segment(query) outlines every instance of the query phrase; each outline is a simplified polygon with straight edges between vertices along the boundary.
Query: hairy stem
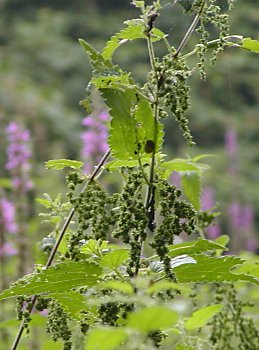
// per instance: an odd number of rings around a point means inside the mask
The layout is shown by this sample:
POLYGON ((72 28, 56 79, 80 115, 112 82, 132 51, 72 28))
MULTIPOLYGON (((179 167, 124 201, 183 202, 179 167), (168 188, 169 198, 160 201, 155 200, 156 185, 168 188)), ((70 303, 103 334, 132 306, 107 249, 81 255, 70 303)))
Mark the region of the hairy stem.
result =
MULTIPOLYGON (((50 267, 56 254, 60 244, 73 217, 75 213, 75 208, 72 208, 66 219, 57 239, 54 246, 53 247, 46 264, 44 269, 46 269, 50 267)), ((110 150, 108 150, 104 155, 92 173, 90 177, 86 183, 85 184, 81 191, 81 193, 83 193, 89 184, 94 180, 101 170, 103 165, 109 156, 110 154, 110 150)), ((25 328, 25 325, 26 321, 24 320, 21 324, 18 331, 15 339, 11 348, 11 350, 16 350, 19 344, 22 335, 25 328)), ((30 315, 37 300, 37 295, 34 295, 31 300, 30 307, 28 311, 29 315, 30 315)))

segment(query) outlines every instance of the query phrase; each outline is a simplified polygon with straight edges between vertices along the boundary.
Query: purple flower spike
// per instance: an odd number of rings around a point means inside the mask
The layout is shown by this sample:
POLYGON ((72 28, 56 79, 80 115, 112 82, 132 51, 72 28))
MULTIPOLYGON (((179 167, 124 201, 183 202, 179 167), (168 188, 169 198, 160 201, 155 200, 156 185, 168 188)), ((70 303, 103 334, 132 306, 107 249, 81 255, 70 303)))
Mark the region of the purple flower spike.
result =
POLYGON ((2 246, 0 246, 0 256, 12 256, 17 254, 17 250, 13 247, 12 243, 8 243, 10 242, 6 243, 2 246))
POLYGON ((0 201, 0 226, 3 231, 6 232, 13 234, 15 234, 17 231, 17 225, 15 221, 15 209, 13 204, 5 198, 1 198, 0 201))
POLYGON ((9 143, 7 149, 7 153, 8 159, 6 165, 6 169, 10 171, 13 181, 13 185, 15 189, 19 189, 23 193, 27 191, 32 188, 32 183, 29 179, 30 164, 29 160, 32 154, 29 148, 30 134, 28 130, 22 128, 19 124, 13 122, 8 125, 6 129, 7 137, 9 143))
POLYGON ((82 157, 86 162, 84 172, 89 173, 92 171, 94 164, 100 160, 102 156, 108 149, 107 139, 108 137, 107 125, 106 124, 109 119, 108 113, 104 111, 97 115, 90 115, 83 119, 82 124, 87 127, 87 130, 81 134, 81 139, 83 143, 83 146, 81 151, 82 157))

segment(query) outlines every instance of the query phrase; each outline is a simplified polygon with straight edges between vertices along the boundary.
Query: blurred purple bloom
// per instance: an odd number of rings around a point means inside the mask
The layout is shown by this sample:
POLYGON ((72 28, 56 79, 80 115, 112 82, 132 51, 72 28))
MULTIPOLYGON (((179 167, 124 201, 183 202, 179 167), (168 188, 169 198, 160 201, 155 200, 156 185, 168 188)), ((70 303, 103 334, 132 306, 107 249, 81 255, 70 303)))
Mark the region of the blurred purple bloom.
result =
MULTIPOLYGON (((212 209, 215 205, 215 198, 213 189, 210 187, 208 186, 204 188, 202 195, 202 200, 201 198, 202 206, 202 210, 205 211, 212 209)), ((208 238, 213 239, 217 238, 221 234, 221 230, 220 227, 216 221, 214 221, 214 223, 210 226, 207 228, 207 232, 208 238)))
POLYGON ((29 131, 23 128, 18 124, 12 121, 6 129, 7 136, 8 142, 7 153, 8 159, 6 165, 6 169, 10 171, 13 179, 13 184, 14 188, 21 190, 22 192, 26 192, 32 188, 32 183, 29 179, 29 173, 30 167, 29 160, 31 156, 31 152, 29 148, 30 136, 29 131))
POLYGON ((81 138, 83 145, 81 152, 82 158, 86 161, 85 172, 88 173, 93 169, 93 165, 100 160, 102 155, 108 150, 107 137, 108 139, 108 133, 106 124, 109 119, 108 113, 104 111, 97 115, 90 115, 83 119, 82 124, 87 127, 87 130, 81 134, 81 138))
POLYGON ((256 253, 257 251, 257 243, 255 239, 248 239, 246 242, 246 248, 248 251, 256 253))
POLYGON ((235 159, 237 155, 238 149, 236 132, 232 129, 229 130, 225 132, 225 148, 226 152, 230 159, 235 159))
POLYGON ((230 226, 234 229, 239 229, 242 224, 242 209, 240 203, 239 203, 236 201, 232 201, 230 204, 228 209, 230 226))
POLYGON ((0 256, 12 256, 17 254, 17 250, 13 247, 12 243, 8 242, 6 243, 2 246, 0 246, 0 256))
POLYGON ((5 198, 1 198, 0 201, 0 226, 3 231, 6 232, 13 234, 15 234, 17 231, 17 225, 15 221, 15 208, 13 204, 8 200, 5 198))

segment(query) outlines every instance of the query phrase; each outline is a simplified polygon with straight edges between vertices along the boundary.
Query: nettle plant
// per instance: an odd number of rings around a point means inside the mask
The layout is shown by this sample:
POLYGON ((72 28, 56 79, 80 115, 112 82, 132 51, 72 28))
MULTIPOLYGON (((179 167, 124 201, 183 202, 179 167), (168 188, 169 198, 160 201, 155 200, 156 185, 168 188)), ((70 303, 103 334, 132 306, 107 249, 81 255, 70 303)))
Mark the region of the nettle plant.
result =
POLYGON ((90 112, 92 88, 98 91, 111 116, 109 128, 109 148, 90 176, 80 172, 83 162, 63 159, 49 161, 46 166, 58 170, 68 166, 72 169, 67 176, 68 188, 68 202, 61 203, 60 197, 54 200, 47 196, 39 201, 49 210, 45 218, 54 224, 54 231, 41 242, 41 251, 47 263, 36 265, 35 270, 18 281, 0 295, 1 299, 17 297, 18 317, 22 322, 11 349, 17 349, 24 329, 28 331, 32 310, 48 310, 46 330, 55 341, 61 338, 64 342, 64 349, 106 350, 119 349, 172 349, 181 350, 210 349, 259 349, 259 333, 252 319, 245 314, 244 308, 252 305, 246 301, 238 300, 235 283, 241 281, 259 285, 259 280, 244 268, 241 274, 237 267, 246 261, 236 256, 225 255, 228 238, 224 235, 213 241, 205 239, 206 228, 213 222, 214 213, 200 211, 201 176, 208 166, 200 162, 202 157, 167 160, 163 150, 164 136, 163 121, 170 114, 175 118, 188 145, 193 147, 194 143, 185 112, 190 108, 188 79, 199 70, 201 78, 205 79, 205 62, 209 58, 212 64, 223 50, 233 46, 258 52, 259 42, 240 36, 230 36, 227 11, 232 8, 234 1, 229 0, 221 7, 216 0, 178 0, 173 3, 183 6, 184 14, 194 19, 178 47, 172 46, 167 35, 154 26, 161 7, 159 0, 148 6, 144 1, 133 1, 133 5, 140 10, 140 17, 126 21, 123 29, 109 40, 101 53, 83 40, 79 41, 91 60, 92 78, 87 89, 87 97, 81 104, 90 112), (121 45, 137 39, 146 39, 151 68, 145 84, 141 86, 135 83, 131 75, 112 63, 112 55, 121 45), (120 191, 106 189, 98 180, 104 172, 118 172, 121 176, 122 185, 120 191), (170 183, 169 178, 173 171, 182 173, 182 190, 170 183), (190 52, 185 52, 186 44, 193 32, 198 33, 199 40, 190 52), (184 233, 198 239, 175 244, 175 238, 184 233), (156 54, 156 43, 163 44, 167 52, 161 57, 156 54), (218 33, 218 38, 211 39, 210 30, 218 33), (185 313, 180 312, 179 305, 185 306, 185 313), (195 64, 193 59, 188 63, 189 56, 196 57, 195 64), (65 223, 60 227, 63 218, 65 223))

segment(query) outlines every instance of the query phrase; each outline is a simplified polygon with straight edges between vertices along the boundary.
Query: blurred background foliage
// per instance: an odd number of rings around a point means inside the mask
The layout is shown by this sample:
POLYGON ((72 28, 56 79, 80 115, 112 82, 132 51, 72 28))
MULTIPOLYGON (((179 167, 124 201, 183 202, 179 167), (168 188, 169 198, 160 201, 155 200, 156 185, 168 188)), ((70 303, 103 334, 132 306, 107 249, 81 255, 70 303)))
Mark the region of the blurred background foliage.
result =
MULTIPOLYGON (((48 225, 39 226, 41 219, 34 215, 43 208, 35 204, 35 198, 48 191, 54 199, 59 192, 65 193, 64 174, 44 169, 44 162, 50 159, 61 158, 80 159, 83 145, 80 136, 85 129, 82 122, 86 114, 78 102, 84 98, 84 92, 91 75, 89 61, 78 43, 77 38, 84 38, 100 51, 110 36, 122 28, 124 20, 138 16, 137 12, 128 0, 50 0, 0 0, 0 155, 0 194, 14 200, 6 166, 8 160, 6 127, 12 122, 17 122, 30 131, 32 157, 30 175, 35 186, 26 194, 29 207, 26 216, 26 234, 34 251, 37 241, 48 234, 48 225)), ((259 155, 258 150, 259 128, 259 94, 258 83, 259 73, 258 54, 232 48, 227 50, 220 56, 216 65, 208 68, 207 81, 200 81, 198 73, 190 80, 192 104, 189 114, 192 129, 197 146, 192 149, 187 148, 183 139, 173 118, 166 119, 166 151, 168 158, 192 156, 205 153, 218 155, 204 159, 211 166, 204 179, 204 187, 213 192, 214 205, 219 202, 217 210, 222 213, 217 223, 221 233, 231 234, 232 240, 232 249, 237 251, 247 249, 258 252, 259 231, 258 227, 259 219, 259 155), (250 220, 247 226, 239 224, 238 218, 244 214, 246 208, 250 208, 250 220), (232 135, 232 147, 230 143, 228 135, 232 135), (236 212, 230 210, 236 204, 236 212)), ((250 37, 259 40, 259 30, 258 21, 259 15, 258 2, 254 0, 238 0, 231 16, 231 33, 250 37)), ((137 82, 144 83, 149 66, 146 46, 143 39, 123 46, 116 53, 114 58, 124 69, 132 72, 137 82)), ((168 33, 171 44, 177 46, 192 19, 184 17, 181 6, 172 6, 172 1, 160 1, 165 5, 156 23, 159 28, 168 33)), ((18 257, 12 257, 12 264, 6 264, 6 273, 12 281, 17 277, 13 271, 13 264, 18 257)), ((184 51, 189 52, 197 42, 195 33, 184 51)), ((32 340, 31 349, 37 349, 37 333, 32 340)), ((164 49, 158 45, 156 54, 162 54, 164 49)), ((56 346, 51 343, 51 350, 56 346)), ((97 106, 100 111, 103 106, 97 106)), ((32 265, 29 261, 27 268, 32 265)))

